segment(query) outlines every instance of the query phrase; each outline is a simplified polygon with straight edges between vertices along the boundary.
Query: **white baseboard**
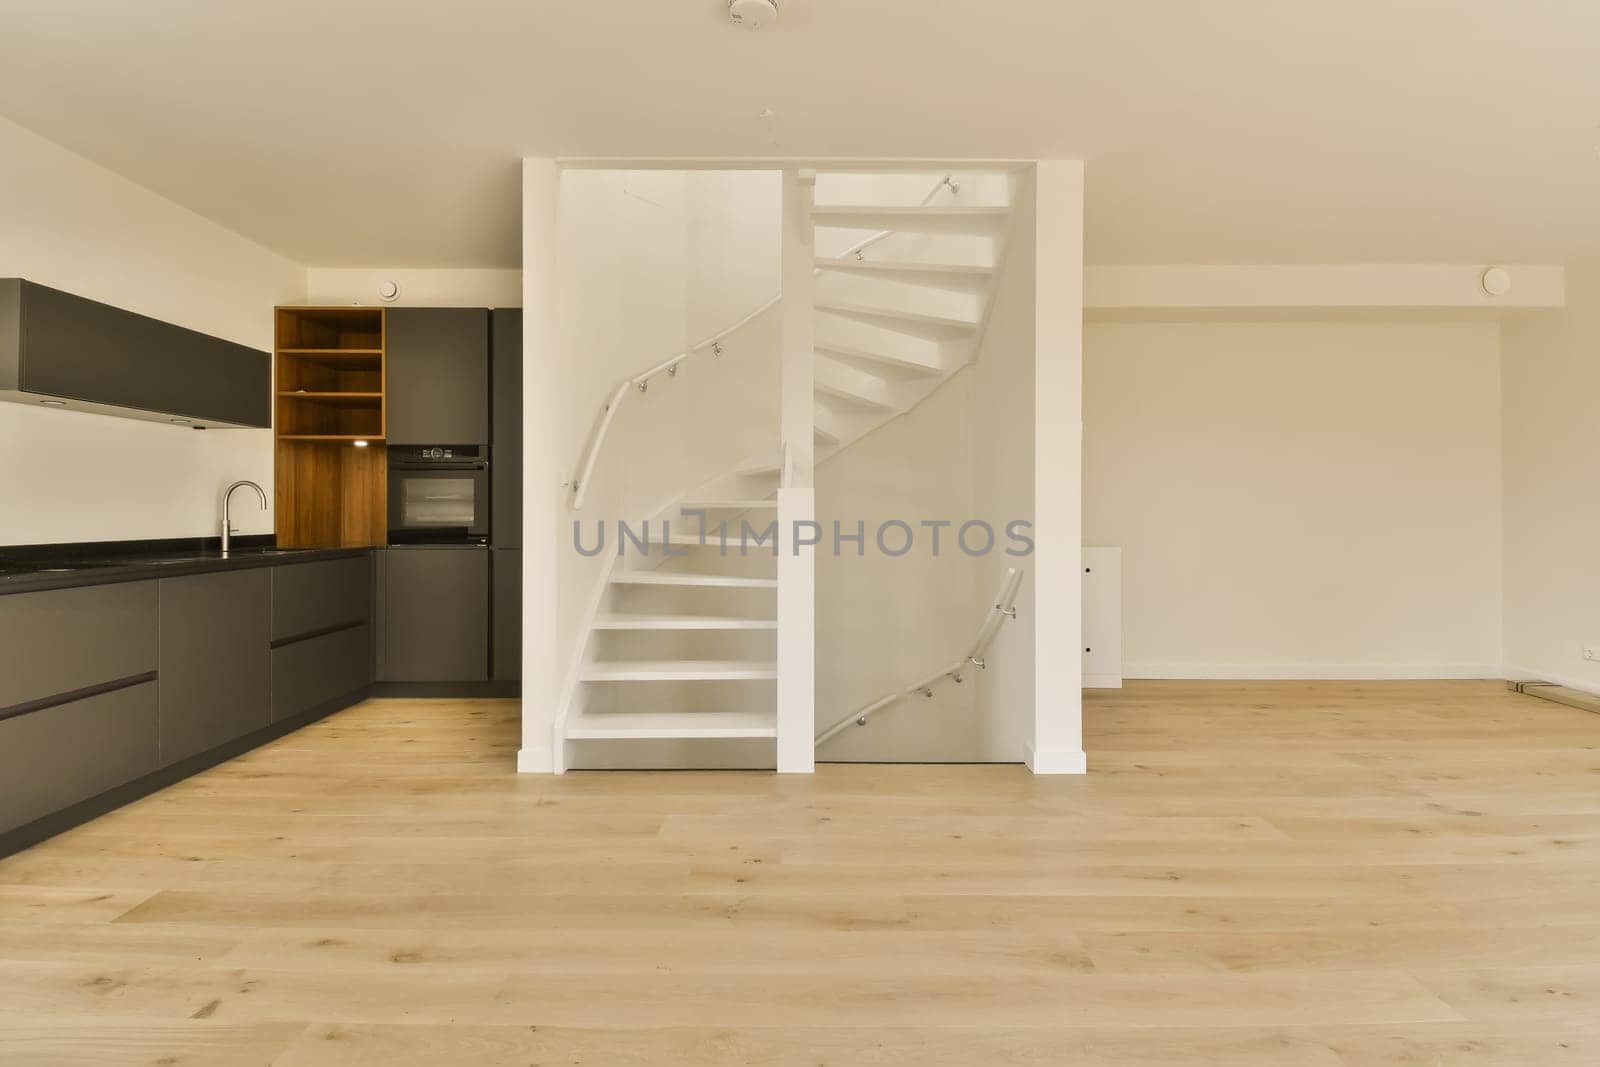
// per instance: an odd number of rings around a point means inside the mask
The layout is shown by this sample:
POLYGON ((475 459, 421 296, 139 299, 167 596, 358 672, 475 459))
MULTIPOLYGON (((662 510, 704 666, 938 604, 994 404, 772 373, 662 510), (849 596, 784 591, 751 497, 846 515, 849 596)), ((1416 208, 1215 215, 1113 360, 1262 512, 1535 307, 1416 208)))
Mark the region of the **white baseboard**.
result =
POLYGON ((1121 689, 1123 685, 1123 677, 1119 675, 1085 674, 1082 680, 1081 687, 1087 689, 1121 689))
POLYGON ((1025 763, 1035 775, 1078 774, 1085 774, 1087 770, 1085 752, 1080 749, 1057 749, 1037 750, 1030 742, 1025 749, 1025 763))
POLYGON ((1554 674, 1549 672, 1512 665, 1507 665, 1502 673, 1507 680, 1524 681, 1544 681, 1600 697, 1600 682, 1588 679, 1581 679, 1566 675, 1554 674))
POLYGON ((1487 679, 1504 679, 1507 669, 1500 665, 1449 663, 1415 664, 1368 663, 1364 664, 1232 664, 1152 661, 1125 663, 1123 673, 1129 679, 1218 680, 1386 680, 1487 679))
POLYGON ((521 774, 536 773, 551 774, 554 770, 552 749, 546 748, 524 748, 519 750, 517 757, 517 772, 521 774))

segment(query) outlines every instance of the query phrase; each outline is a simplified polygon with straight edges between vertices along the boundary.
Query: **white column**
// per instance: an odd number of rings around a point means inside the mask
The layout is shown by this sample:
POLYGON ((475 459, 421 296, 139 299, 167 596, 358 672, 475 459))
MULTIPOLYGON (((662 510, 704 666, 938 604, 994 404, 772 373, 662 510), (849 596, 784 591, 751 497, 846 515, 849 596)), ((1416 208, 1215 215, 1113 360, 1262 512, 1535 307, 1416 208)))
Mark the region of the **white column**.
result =
POLYGON ((557 662, 557 616, 554 592, 558 584, 559 525, 564 512, 558 442, 553 438, 560 421, 558 409, 562 394, 555 343, 557 244, 558 167, 553 159, 531 158, 523 160, 523 370, 524 474, 522 646, 522 746, 518 756, 518 771, 548 773, 554 769, 552 729, 559 698, 561 671, 557 662))
POLYGON ((781 256, 780 485, 778 496, 779 542, 777 619, 777 770, 789 773, 811 773, 814 769, 815 695, 815 550, 799 542, 808 539, 815 516, 813 426, 813 295, 814 262, 812 214, 815 172, 785 171, 783 183, 781 256))
POLYGON ((1082 773, 1087 769, 1082 737, 1081 599, 1082 595, 1082 478, 1083 162, 1075 160, 1048 160, 1036 165, 1035 448, 1035 699, 1033 735, 1025 758, 1034 773, 1082 773))

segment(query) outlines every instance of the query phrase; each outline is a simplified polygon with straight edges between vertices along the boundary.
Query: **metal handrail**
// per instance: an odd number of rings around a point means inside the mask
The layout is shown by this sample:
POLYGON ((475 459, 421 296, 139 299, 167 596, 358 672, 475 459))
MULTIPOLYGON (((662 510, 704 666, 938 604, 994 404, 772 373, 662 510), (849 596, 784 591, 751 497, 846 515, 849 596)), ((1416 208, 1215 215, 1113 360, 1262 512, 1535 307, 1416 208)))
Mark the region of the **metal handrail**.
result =
POLYGON ((906 689, 889 694, 855 711, 836 722, 816 736, 815 746, 819 747, 851 726, 863 726, 873 714, 909 696, 921 695, 930 699, 933 695, 932 686, 948 678, 960 683, 969 665, 981 669, 988 667, 984 656, 1007 618, 1015 618, 1017 614, 1015 603, 1023 576, 1019 568, 1008 568, 997 592, 996 598, 975 639, 965 656, 951 665, 930 675, 906 689))
MULTIPOLYGON (((646 393, 650 381, 663 374, 675 377, 679 365, 692 354, 710 349, 717 357, 722 354, 722 341, 780 303, 783 295, 780 291, 744 317, 643 372, 620 382, 603 409, 578 472, 569 484, 574 494, 572 509, 581 510, 590 480, 611 423, 624 400, 635 391, 646 393)), ((874 233, 843 251, 839 258, 855 255, 859 260, 866 249, 894 234, 895 230, 882 230, 874 233)), ((953 193, 959 192, 960 185, 951 174, 945 174, 917 206, 927 206, 942 188, 948 186, 953 193)))

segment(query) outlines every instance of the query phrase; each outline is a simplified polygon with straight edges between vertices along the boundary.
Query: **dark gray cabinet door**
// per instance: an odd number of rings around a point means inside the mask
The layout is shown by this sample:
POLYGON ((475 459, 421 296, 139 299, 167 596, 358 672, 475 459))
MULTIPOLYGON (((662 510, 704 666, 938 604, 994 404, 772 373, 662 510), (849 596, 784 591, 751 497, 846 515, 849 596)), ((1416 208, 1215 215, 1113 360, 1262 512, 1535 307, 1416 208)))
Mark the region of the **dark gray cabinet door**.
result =
POLYGON ((491 544, 497 548, 520 548, 522 544, 522 366, 523 352, 522 311, 518 309, 498 309, 493 312, 491 379, 492 402, 491 485, 491 544))
POLYGON ((133 677, 157 670, 157 582, 151 581, 34 592, 0 596, 0 710, 133 677))
POLYGON ((394 308, 386 311, 387 439, 390 444, 490 444, 489 383, 489 310, 465 308, 394 308))
POLYGON ((6 832, 157 770, 157 682, 150 681, 0 720, 0 832, 6 832))
POLYGON ((272 640, 276 642, 366 621, 370 618, 372 562, 368 556, 275 566, 272 570, 272 640))
POLYGON ((489 676, 489 550, 478 547, 391 547, 385 553, 383 681, 405 682, 485 681, 489 676))
POLYGON ((267 568, 162 579, 159 583, 160 617, 159 723, 160 759, 164 766, 271 725, 270 631, 271 627, 271 574, 267 568))
POLYGON ((272 651, 272 674, 273 722, 302 714, 349 696, 372 682, 372 634, 368 624, 359 625, 277 646, 272 651))
POLYGON ((515 681, 521 679, 522 593, 522 551, 518 549, 497 549, 492 551, 492 653, 491 676, 494 681, 515 681))
POLYGON ((18 380, 0 387, 142 411, 189 418, 200 424, 213 423, 259 427, 271 426, 271 358, 268 353, 109 305, 18 279, 0 279, 0 380, 13 376, 18 380))

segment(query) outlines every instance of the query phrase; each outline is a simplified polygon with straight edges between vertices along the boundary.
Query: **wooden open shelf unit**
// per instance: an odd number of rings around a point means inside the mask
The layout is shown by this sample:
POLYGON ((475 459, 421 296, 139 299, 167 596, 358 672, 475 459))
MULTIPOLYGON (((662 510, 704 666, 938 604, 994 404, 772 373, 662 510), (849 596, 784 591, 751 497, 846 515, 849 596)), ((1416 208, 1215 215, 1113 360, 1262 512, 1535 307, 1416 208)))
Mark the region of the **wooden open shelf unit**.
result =
POLYGON ((284 547, 356 547, 385 544, 387 538, 386 399, 386 321, 383 307, 281 307, 276 310, 276 461, 277 543, 284 547))

